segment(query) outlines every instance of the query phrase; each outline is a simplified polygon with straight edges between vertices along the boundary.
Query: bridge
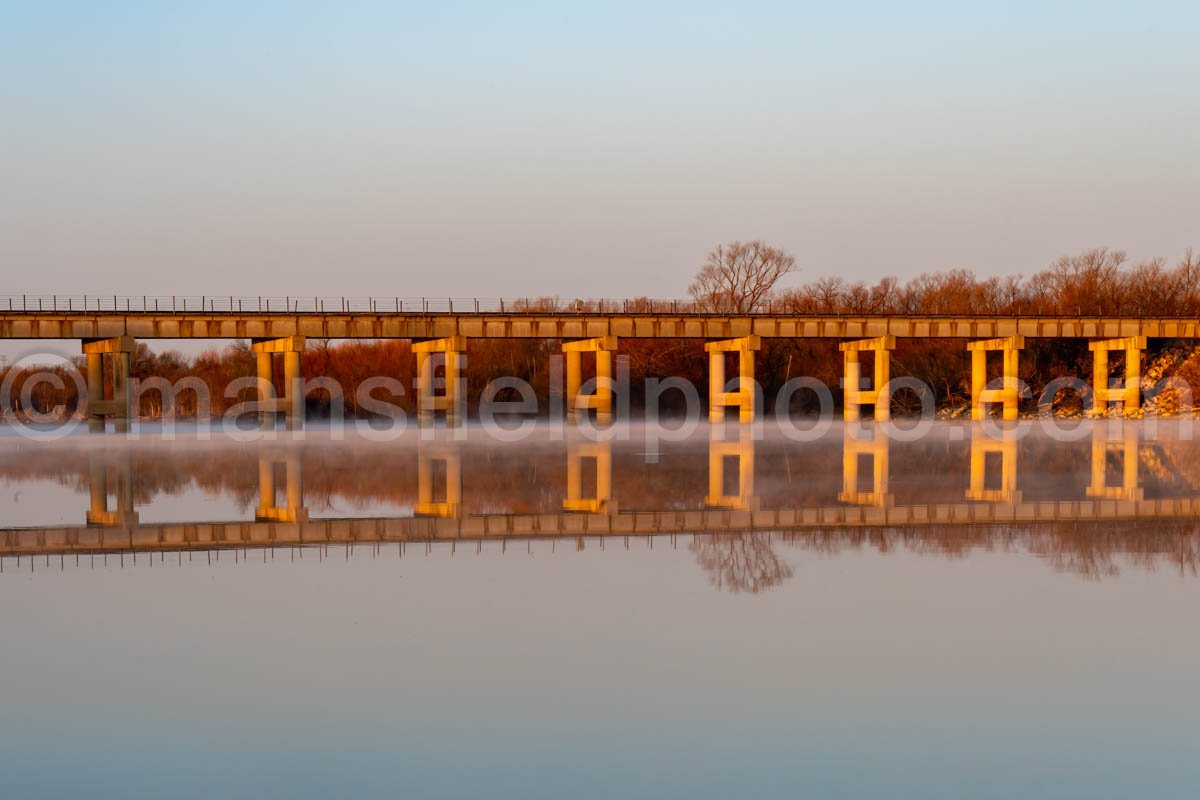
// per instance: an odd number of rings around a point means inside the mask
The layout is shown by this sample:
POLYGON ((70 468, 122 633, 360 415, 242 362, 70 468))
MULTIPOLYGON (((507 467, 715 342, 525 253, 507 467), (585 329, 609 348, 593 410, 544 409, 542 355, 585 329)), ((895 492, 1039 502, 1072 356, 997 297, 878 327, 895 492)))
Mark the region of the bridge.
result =
POLYGON ((1019 396, 1018 358, 1027 338, 1070 338, 1087 340, 1095 358, 1093 398, 1102 409, 1116 402, 1129 412, 1140 404, 1141 354, 1150 338, 1200 339, 1200 319, 1021 315, 1016 316, 796 315, 768 304, 748 314, 715 314, 687 302, 638 300, 578 302, 569 306, 503 300, 195 297, 0 297, 0 339, 78 339, 87 358, 88 413, 96 430, 108 419, 124 430, 130 417, 129 361, 138 339, 249 339, 258 357, 259 407, 264 426, 274 426, 281 415, 291 429, 303 424, 300 365, 307 339, 390 338, 412 340, 417 361, 418 418, 427 423, 442 412, 451 426, 461 422, 463 402, 459 363, 470 338, 534 338, 562 340, 567 364, 567 407, 574 413, 594 413, 601 419, 612 418, 612 354, 620 349, 620 338, 705 339, 710 361, 710 420, 722 421, 728 407, 736 407, 743 421, 753 419, 755 405, 754 356, 764 338, 814 338, 839 340, 844 360, 846 420, 858 420, 868 405, 877 421, 888 418, 891 349, 903 338, 961 339, 971 354, 972 418, 983 419, 992 404, 1000 405, 1004 419, 1016 419, 1019 396), (595 352, 596 390, 582 392, 582 354, 595 352), (1125 354, 1124 376, 1111 386, 1108 356, 1115 351, 1125 354), (446 387, 439 393, 434 381, 435 359, 447 367, 446 387), (1001 377, 987 382, 988 353, 999 356, 1001 377), (737 377, 726 379, 725 366, 728 353, 739 353, 737 377), (103 377, 105 359, 112 360, 113 387, 106 397, 103 377), (283 387, 275 386, 273 362, 276 355, 284 361, 283 387), (860 361, 864 355, 873 360, 873 381, 862 378, 860 361))

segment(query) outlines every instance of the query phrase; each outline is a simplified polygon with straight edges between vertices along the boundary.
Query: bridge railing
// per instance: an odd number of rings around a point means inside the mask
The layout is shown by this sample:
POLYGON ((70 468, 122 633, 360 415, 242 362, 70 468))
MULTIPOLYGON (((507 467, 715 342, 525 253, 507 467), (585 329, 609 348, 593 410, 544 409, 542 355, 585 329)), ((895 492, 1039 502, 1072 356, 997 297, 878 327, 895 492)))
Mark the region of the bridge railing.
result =
MULTIPOLYGON (((380 313, 466 314, 477 313, 631 313, 686 314, 702 311, 693 300, 631 299, 564 299, 552 297, 509 299, 499 298, 359 297, 160 295, 129 296, 109 295, 27 295, 0 295, 0 312, 51 313, 194 313, 202 314, 243 313, 317 314, 340 313, 380 313)), ((750 313, 782 313, 785 309, 764 303, 750 313)))

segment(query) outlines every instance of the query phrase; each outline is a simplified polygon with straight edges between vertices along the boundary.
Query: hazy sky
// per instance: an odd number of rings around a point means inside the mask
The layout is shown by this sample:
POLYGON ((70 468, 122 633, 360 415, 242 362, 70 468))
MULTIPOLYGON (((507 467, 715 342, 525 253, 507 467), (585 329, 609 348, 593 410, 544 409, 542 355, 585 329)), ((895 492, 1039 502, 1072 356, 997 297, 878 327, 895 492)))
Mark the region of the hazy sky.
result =
POLYGON ((962 3, 623 3, 316 3, 0 2, 0 293, 275 294, 681 296, 706 251, 716 242, 760 237, 794 252, 806 279, 829 273, 867 279, 966 265, 986 274, 1034 271, 1061 254, 1107 243, 1140 258, 1199 246, 1200 7, 1189 3, 962 3))

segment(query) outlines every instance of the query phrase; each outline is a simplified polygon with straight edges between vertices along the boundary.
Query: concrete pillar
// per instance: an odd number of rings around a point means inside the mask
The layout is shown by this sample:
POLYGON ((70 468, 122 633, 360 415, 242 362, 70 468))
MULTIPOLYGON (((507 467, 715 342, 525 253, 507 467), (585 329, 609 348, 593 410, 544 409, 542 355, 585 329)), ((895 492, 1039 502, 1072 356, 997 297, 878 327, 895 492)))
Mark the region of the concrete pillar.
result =
POLYGON ((724 422, 725 414, 725 405, 723 401, 726 381, 725 376, 725 353, 721 351, 709 351, 709 362, 710 384, 709 388, 710 408, 710 422, 715 424, 724 422))
POLYGON ((616 513, 617 505, 613 498, 612 459, 612 444, 610 440, 596 442, 573 440, 568 441, 567 454, 567 491, 563 506, 564 510, 591 513, 616 513), (584 460, 594 461, 595 477, 595 490, 593 495, 585 496, 583 492, 584 460))
POLYGON ((103 356, 99 353, 86 353, 86 383, 89 402, 89 432, 103 432, 105 426, 104 418, 94 411, 94 404, 104 399, 103 356))
POLYGON ((850 429, 846 427, 843 439, 843 486, 838 495, 839 502, 865 506, 886 507, 892 503, 889 487, 890 439, 877 429, 870 438, 853 434, 850 429), (860 488, 859 467, 863 455, 871 458, 872 485, 869 491, 864 491, 860 488))
POLYGON ((1146 347, 1147 339, 1144 335, 1114 339, 1093 341, 1088 344, 1094 355, 1093 382, 1094 413, 1106 416, 1110 402, 1122 402, 1122 411, 1127 414, 1137 411, 1140 407, 1141 351, 1146 347), (1109 353, 1113 350, 1123 350, 1125 354, 1125 374, 1121 388, 1109 387, 1109 353))
POLYGON ((1005 429, 999 437, 988 436, 982 429, 974 428, 972 434, 970 457, 970 477, 969 488, 965 495, 967 499, 994 503, 1015 504, 1021 502, 1021 494, 1017 489, 1017 431, 1005 429), (999 454, 999 481, 988 481, 988 455, 999 454))
POLYGON ((135 340, 127 335, 107 339, 83 341, 82 350, 86 357, 89 429, 98 432, 104 431, 106 419, 113 419, 116 432, 128 432, 132 413, 130 402, 130 382, 131 358, 136 346, 135 340), (110 358, 112 366, 112 398, 104 398, 104 357, 110 358))
POLYGON ((1092 431, 1091 454, 1091 483, 1086 489, 1086 496, 1093 498, 1126 501, 1138 501, 1144 498, 1144 490, 1139 487, 1139 431, 1134 425, 1122 425, 1115 436, 1105 424, 1097 424, 1092 431), (1121 459, 1121 486, 1110 486, 1108 479, 1108 458, 1115 450, 1121 459))
POLYGON ((561 347, 566 363, 566 407, 568 419, 577 420, 590 409, 595 411, 597 423, 608 424, 613 420, 613 390, 614 386, 613 355, 619 346, 618 336, 603 336, 589 339, 564 342, 561 347), (582 357, 585 352, 595 352, 596 376, 596 387, 593 393, 582 394, 582 357))
POLYGON ((269 409, 276 398, 274 385, 273 362, 272 354, 268 352, 256 352, 256 368, 258 387, 258 402, 260 427, 264 430, 274 428, 275 412, 269 409))
POLYGON ((285 425, 288 430, 296 430, 302 427, 303 419, 303 406, 301 366, 301 356, 300 352, 292 350, 283 353, 285 397, 287 401, 287 409, 285 413, 285 425))
POLYGON ((418 497, 414 507, 414 514, 421 516, 456 517, 460 516, 462 508, 462 473, 461 450, 455 445, 446 443, 428 444, 422 443, 418 449, 418 497), (445 484, 439 500, 436 496, 435 475, 434 470, 438 464, 444 465, 445 484))
POLYGON ((280 414, 285 417, 285 425, 288 430, 297 430, 303 426, 304 408, 304 399, 302 395, 301 355, 306 345, 306 336, 290 336, 276 339, 257 339, 252 342, 252 349, 256 355, 259 390, 258 402, 260 425, 265 429, 273 429, 280 414), (274 384, 274 358, 277 354, 282 356, 284 376, 282 398, 274 384))
POLYGON ((861 406, 868 404, 873 406, 874 417, 877 422, 890 420, 890 395, 886 389, 890 379, 890 352, 895 346, 895 336, 883 336, 876 338, 843 343, 838 346, 844 357, 844 421, 858 421, 861 416, 861 406), (872 352, 874 357, 874 380, 871 389, 862 389, 860 352, 872 352))
POLYGON ((754 440, 748 429, 743 429, 736 440, 725 440, 717 436, 711 437, 709 447, 709 487, 705 502, 709 507, 743 510, 758 510, 758 501, 754 489, 755 449, 754 440), (727 462, 736 460, 737 485, 735 493, 726 493, 727 462))
POLYGON ((985 418, 990 403, 1002 403, 1002 420, 1016 420, 1018 416, 1019 387, 1018 368, 1019 351, 1024 347, 1024 335, 1017 334, 1009 337, 978 341, 968 343, 968 349, 972 355, 972 419, 978 421, 985 418), (987 388, 986 367, 986 353, 998 350, 1002 356, 1002 375, 1000 388, 987 388))
POLYGON ((459 427, 463 418, 463 391, 466 339, 460 335, 435 340, 414 341, 412 347, 417 360, 417 377, 418 423, 423 426, 432 425, 438 411, 444 412, 447 427, 459 427), (434 376, 435 366, 433 358, 434 354, 442 354, 445 373, 445 387, 442 394, 437 393, 434 376))
POLYGON ((755 367, 754 353, 761 349, 761 339, 757 334, 743 337, 705 343, 705 349, 709 353, 710 373, 710 423, 720 423, 724 421, 726 407, 733 406, 739 408, 739 421, 745 423, 754 422, 757 393, 754 379, 755 367), (727 391, 727 380, 725 376, 725 355, 729 352, 736 352, 739 357, 738 390, 727 391))
POLYGON ((114 417, 114 428, 116 432, 128 432, 132 413, 130 402, 131 351, 120 351, 113 354, 113 399, 119 410, 114 417))

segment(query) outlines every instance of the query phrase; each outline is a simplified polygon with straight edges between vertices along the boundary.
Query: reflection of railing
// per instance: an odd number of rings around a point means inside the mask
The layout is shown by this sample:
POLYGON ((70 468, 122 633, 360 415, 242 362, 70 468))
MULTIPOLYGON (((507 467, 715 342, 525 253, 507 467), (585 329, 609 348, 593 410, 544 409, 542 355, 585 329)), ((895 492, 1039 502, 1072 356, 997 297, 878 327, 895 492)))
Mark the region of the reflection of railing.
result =
POLYGON ((1003 504, 960 502, 875 507, 840 505, 787 509, 761 509, 747 513, 720 508, 694 510, 622 511, 614 514, 552 513, 466 515, 455 517, 391 517, 339 519, 311 519, 306 522, 245 522, 138 524, 122 529, 93 526, 0 529, 0 555, 12 555, 164 550, 259 546, 301 546, 322 544, 524 539, 589 536, 608 537, 861 528, 910 528, 919 526, 1034 525, 1048 523, 1167 519, 1191 520, 1200 515, 1200 497, 1126 501, 1101 499, 1003 504))

